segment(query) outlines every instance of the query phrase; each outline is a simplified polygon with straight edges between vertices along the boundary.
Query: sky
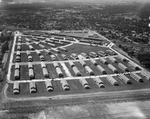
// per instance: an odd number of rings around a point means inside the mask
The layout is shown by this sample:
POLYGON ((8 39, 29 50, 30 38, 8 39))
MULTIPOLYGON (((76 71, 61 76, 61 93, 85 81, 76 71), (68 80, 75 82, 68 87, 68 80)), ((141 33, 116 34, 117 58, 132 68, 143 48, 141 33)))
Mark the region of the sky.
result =
MULTIPOLYGON (((50 3, 51 1, 60 1, 60 2, 63 2, 64 1, 66 2, 67 1, 67 2, 91 2, 91 3, 93 2, 94 3, 96 2, 96 3, 106 2, 109 1, 109 2, 114 2, 115 1, 121 2, 124 1, 124 2, 130 2, 130 1, 146 2, 150 0, 45 0, 45 1, 49 1, 50 3)), ((3 0, 4 1, 6 2, 6 1, 9 1, 10 2, 10 1, 16 1, 16 0, 3 0)), ((24 1, 25 2, 25 1, 30 1, 30 0, 18 0, 18 1, 24 1)), ((40 1, 40 0, 31 0, 31 1, 40 1)), ((0 3, 2 0, 0 0, 0 3)), ((41 0, 42 1, 42 0, 41 0)))
MULTIPOLYGON (((112 2, 117 1, 122 1, 126 2, 133 1, 140 1, 138 2, 142 1, 140 2, 146 2, 150 0, 55 0, 58 1, 63 1, 76 2, 82 2, 80 1, 85 2, 103 2, 108 1, 112 2)), ((52 1, 50 0, 45 0, 48 1, 52 1)))
POLYGON ((29 3, 39 2, 43 2, 44 1, 53 3, 60 4, 64 2, 64 3, 68 3, 66 2, 70 3, 74 3, 74 2, 78 4, 79 3, 80 5, 80 3, 84 4, 88 4, 88 5, 92 4, 92 5, 107 4, 112 4, 125 3, 129 3, 135 1, 136 2, 140 2, 146 4, 148 2, 150 2, 150 0, 0 0, 0 6, 2 1, 7 2, 10 4, 14 4, 19 3, 17 4, 27 3, 31 4, 29 3))
MULTIPOLYGON (((150 1, 150 0, 53 0, 56 1, 62 1, 75 2, 89 2, 93 3, 91 2, 96 3, 94 2, 98 3, 107 2, 112 2, 116 1, 121 2, 123 1, 124 2, 136 1, 137 2, 146 2, 150 1)), ((51 0, 44 0, 47 1, 53 1, 51 0)))

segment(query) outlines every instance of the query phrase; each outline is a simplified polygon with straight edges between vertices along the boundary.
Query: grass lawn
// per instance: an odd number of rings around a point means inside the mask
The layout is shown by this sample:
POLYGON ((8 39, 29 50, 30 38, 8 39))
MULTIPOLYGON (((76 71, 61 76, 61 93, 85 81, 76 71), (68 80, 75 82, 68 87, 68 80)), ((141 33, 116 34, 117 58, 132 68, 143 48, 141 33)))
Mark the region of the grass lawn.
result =
POLYGON ((49 54, 45 51, 41 51, 41 53, 44 57, 46 61, 52 61, 52 60, 49 54))
POLYGON ((70 67, 69 63, 65 63, 66 66, 69 70, 71 74, 71 75, 75 77, 76 76, 72 68, 70 67))
POLYGON ((60 53, 65 53, 63 54, 70 55, 72 53, 74 53, 79 54, 83 52, 88 53, 92 51, 97 52, 100 50, 105 51, 109 49, 110 48, 102 47, 98 47, 86 45, 80 44, 74 44, 65 48, 69 51, 68 52, 60 51, 60 53))
POLYGON ((64 69, 63 68, 60 64, 59 62, 59 68, 60 68, 62 72, 64 77, 68 77, 67 76, 64 69))
POLYGON ((50 78, 54 79, 52 78, 58 78, 58 76, 54 67, 53 64, 48 64, 46 65, 47 67, 48 72, 50 76, 50 78))
POLYGON ((20 69, 20 80, 30 80, 29 75, 28 65, 22 65, 20 69))
POLYGON ((101 75, 101 72, 97 69, 96 65, 95 67, 91 61, 85 61, 87 65, 88 66, 92 69, 95 75, 101 75))
POLYGON ((78 62, 76 62, 74 63, 76 67, 77 67, 80 72, 82 76, 88 76, 89 74, 83 66, 82 68, 82 65, 78 62))
POLYGON ((40 57, 34 52, 31 52, 31 56, 33 57, 33 61, 40 61, 40 57))
POLYGON ((21 53, 21 62, 28 62, 28 57, 26 53, 21 53))
POLYGON ((40 63, 39 65, 33 65, 34 69, 35 79, 43 79, 44 78, 42 70, 40 63))

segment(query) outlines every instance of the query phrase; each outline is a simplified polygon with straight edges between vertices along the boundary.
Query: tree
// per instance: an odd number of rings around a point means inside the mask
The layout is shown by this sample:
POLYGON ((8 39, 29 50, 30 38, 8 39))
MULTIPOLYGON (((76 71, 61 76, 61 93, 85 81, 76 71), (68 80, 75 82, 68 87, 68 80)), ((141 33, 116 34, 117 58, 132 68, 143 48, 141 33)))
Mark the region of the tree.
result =
POLYGON ((146 68, 150 68, 150 61, 144 61, 140 63, 146 67, 146 68))
POLYGON ((120 48, 122 48, 122 45, 120 44, 117 46, 120 48))
POLYGON ((132 50, 128 52, 128 55, 132 57, 136 55, 135 54, 133 50, 132 50))
POLYGON ((148 19, 148 18, 150 15, 150 3, 146 3, 148 4, 145 4, 139 12, 139 16, 143 19, 148 19))
POLYGON ((4 41, 6 42, 2 45, 2 53, 6 53, 4 52, 7 51, 9 49, 8 44, 9 46, 8 41, 4 41))
POLYGON ((149 61, 150 63, 150 53, 146 53, 148 52, 144 53, 141 53, 137 54, 137 58, 141 64, 142 63, 148 64, 149 61))

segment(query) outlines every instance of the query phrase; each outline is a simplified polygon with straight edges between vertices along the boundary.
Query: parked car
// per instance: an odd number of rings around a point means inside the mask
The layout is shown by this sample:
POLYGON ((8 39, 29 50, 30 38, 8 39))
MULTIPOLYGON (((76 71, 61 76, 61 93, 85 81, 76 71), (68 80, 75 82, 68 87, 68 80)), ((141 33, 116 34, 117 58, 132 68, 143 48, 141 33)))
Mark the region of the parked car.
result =
POLYGON ((90 51, 89 56, 94 58, 99 56, 96 54, 98 53, 92 52, 91 52, 90 51))

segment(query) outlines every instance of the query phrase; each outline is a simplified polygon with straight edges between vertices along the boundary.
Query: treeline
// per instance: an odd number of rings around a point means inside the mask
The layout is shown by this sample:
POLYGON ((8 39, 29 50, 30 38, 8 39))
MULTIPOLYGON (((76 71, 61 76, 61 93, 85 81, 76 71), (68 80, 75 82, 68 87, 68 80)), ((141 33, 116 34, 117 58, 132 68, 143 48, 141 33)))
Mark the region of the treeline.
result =
POLYGON ((35 3, 33 4, 6 4, 3 8, 6 10, 20 10, 24 9, 31 10, 35 10, 45 7, 49 6, 46 4, 35 3))
POLYGON ((3 32, 0 37, 0 43, 2 44, 2 48, 1 53, 4 54, 6 50, 7 51, 9 48, 9 41, 12 40, 13 36, 9 33, 5 34, 7 33, 3 34, 3 32))
POLYGON ((137 56, 137 58, 141 64, 145 66, 146 68, 150 68, 150 53, 148 52, 144 53, 139 53, 137 56))
POLYGON ((113 14, 119 14, 123 13, 132 12, 138 11, 139 7, 140 7, 140 3, 136 3, 132 4, 121 4, 117 5, 119 4, 115 5, 106 5, 103 10, 105 12, 107 12, 112 15, 113 14))
POLYGON ((106 5, 103 10, 105 12, 111 15, 116 14, 118 14, 130 12, 137 12, 140 18, 144 19, 145 18, 149 18, 150 14, 150 2, 146 2, 148 3, 140 3, 126 4, 121 4, 117 5, 119 4, 115 5, 106 5))
POLYGON ((150 3, 145 4, 140 10, 139 8, 139 16, 143 19, 148 19, 150 15, 150 3))
POLYGON ((2 53, 3 54, 9 49, 9 45, 8 41, 5 41, 2 46, 1 54, 2 53))
POLYGON ((128 47, 124 45, 119 44, 118 47, 122 49, 124 51, 130 56, 132 57, 136 57, 141 64, 145 66, 145 67, 150 69, 150 52, 144 52, 142 48, 141 51, 137 53, 138 52, 134 52, 136 51, 132 48, 134 47, 128 47))
POLYGON ((25 9, 30 10, 38 10, 42 8, 49 8, 49 7, 57 9, 57 8, 62 9, 66 8, 67 9, 71 9, 72 7, 72 5, 68 4, 58 4, 54 2, 55 3, 48 2, 46 3, 39 3, 25 4, 5 4, 3 8, 3 9, 8 10, 15 10, 13 11, 17 10, 21 10, 25 9))

